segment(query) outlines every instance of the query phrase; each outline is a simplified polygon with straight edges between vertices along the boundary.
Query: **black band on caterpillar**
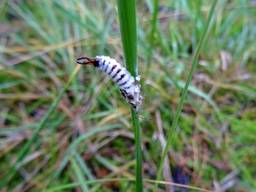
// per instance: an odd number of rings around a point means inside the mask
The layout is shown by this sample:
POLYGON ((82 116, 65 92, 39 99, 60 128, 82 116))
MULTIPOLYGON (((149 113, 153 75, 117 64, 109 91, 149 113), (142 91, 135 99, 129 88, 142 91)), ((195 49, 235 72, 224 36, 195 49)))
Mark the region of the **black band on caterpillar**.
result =
POLYGON ((142 101, 143 97, 141 95, 139 82, 127 71, 125 67, 124 67, 115 60, 107 56, 96 56, 95 58, 83 57, 78 58, 76 61, 78 64, 85 65, 92 65, 99 69, 99 70, 103 71, 118 85, 123 96, 130 105, 137 111, 142 103, 142 101))

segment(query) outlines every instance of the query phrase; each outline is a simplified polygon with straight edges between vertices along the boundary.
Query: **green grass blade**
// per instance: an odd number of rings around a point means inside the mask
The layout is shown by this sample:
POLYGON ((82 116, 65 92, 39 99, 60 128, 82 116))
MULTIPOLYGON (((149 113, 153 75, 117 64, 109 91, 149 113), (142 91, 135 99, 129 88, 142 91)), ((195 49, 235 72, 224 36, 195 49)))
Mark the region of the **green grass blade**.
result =
POLYGON ((149 73, 149 72, 151 65, 152 62, 151 61, 153 56, 152 52, 153 53, 154 39, 156 38, 157 32, 157 18, 159 7, 159 0, 154 0, 153 5, 153 9, 151 25, 151 29, 149 35, 149 40, 148 40, 150 44, 148 48, 147 55, 147 62, 146 60, 147 66, 147 70, 146 75, 150 74, 149 73))
MULTIPOLYGON (((167 137, 167 143, 163 151, 158 169, 157 176, 157 180, 159 180, 161 176, 163 167, 164 161, 167 156, 169 150, 171 146, 172 142, 176 137, 178 133, 177 128, 178 123, 185 99, 187 95, 188 91, 189 85, 192 79, 192 77, 196 69, 198 64, 199 56, 201 49, 205 43, 206 41, 207 34, 209 30, 210 26, 214 13, 215 8, 218 0, 214 0, 212 4, 208 18, 202 35, 200 39, 194 54, 192 61, 192 66, 189 73, 184 89, 182 91, 181 97, 175 115, 171 128, 168 130, 167 137)), ((155 191, 157 191, 157 184, 155 187, 155 191)))
POLYGON ((60 167, 58 171, 56 173, 54 177, 54 178, 59 177, 59 176, 69 161, 70 156, 72 156, 74 151, 76 151, 79 144, 87 139, 88 139, 92 136, 93 136, 98 133, 111 130, 113 129, 117 129, 122 127, 122 126, 118 124, 114 124, 112 125, 108 125, 99 127, 95 127, 91 130, 77 138, 74 142, 70 144, 68 150, 67 148, 66 154, 59 167, 60 167))
POLYGON ((136 20, 136 11, 135 13, 136 8, 135 4, 135 0, 118 0, 118 9, 120 24, 122 41, 123 45, 126 66, 132 75, 135 76, 137 75, 137 41, 136 20))
POLYGON ((0 19, 1 21, 3 17, 4 18, 5 13, 6 15, 7 6, 7 2, 9 1, 6 0, 4 0, 0 2, 0 19))
POLYGON ((62 89, 57 97, 53 102, 51 106, 36 128, 33 133, 32 136, 27 142, 21 150, 19 154, 17 155, 17 159, 15 165, 11 168, 7 174, 0 182, 0 189, 4 187, 16 173, 19 167, 20 162, 23 160, 29 151, 30 148, 33 143, 38 137, 39 132, 44 128, 49 118, 53 113, 58 105, 62 97, 74 78, 75 78, 80 68, 80 66, 77 66, 72 73, 68 81, 65 85, 63 89, 62 89))
MULTIPOLYGON (((181 189, 187 189, 190 191, 197 191, 206 192, 210 192, 210 190, 205 189, 192 186, 175 183, 162 181, 155 180, 145 179, 145 182, 150 183, 157 183, 163 185, 171 185, 181 189)), ((83 182, 87 184, 92 184, 96 183, 101 185, 104 183, 116 181, 122 182, 126 182, 126 183, 135 181, 134 180, 134 178, 105 178, 103 179, 89 180, 83 182)), ((44 192, 51 192, 62 191, 70 189, 70 190, 81 185, 79 182, 76 182, 72 183, 68 183, 62 184, 58 186, 52 187, 48 189, 44 190, 44 192)))
POLYGON ((71 161, 71 166, 73 169, 79 182, 81 188, 83 192, 88 192, 89 190, 87 184, 83 181, 85 181, 85 179, 81 170, 81 169, 75 159, 72 156, 71 161))
POLYGON ((84 160, 80 155, 76 153, 75 156, 75 158, 77 162, 78 163, 80 168, 81 168, 81 170, 88 179, 93 180, 94 178, 94 177, 91 171, 88 166, 84 160))
MULTIPOLYGON (((106 178, 102 179, 90 180, 84 181, 84 183, 89 184, 95 184, 93 183, 101 184, 109 182, 117 181, 120 182, 130 182, 135 180, 132 178, 106 178)), ((78 182, 74 183, 70 183, 64 184, 44 190, 44 192, 48 192, 63 191, 66 189, 71 189, 75 187, 80 186, 80 183, 78 182)))
MULTIPOLYGON (((120 24, 122 40, 125 58, 127 68, 133 76, 137 76, 138 71, 137 70, 137 40, 136 17, 136 7, 135 0, 118 0, 118 8, 120 24)), ((131 108, 132 123, 133 123, 135 139, 136 151, 136 191, 139 192, 143 191, 142 165, 142 161, 141 140, 141 131, 140 129, 138 116, 136 112, 132 109, 131 108)))

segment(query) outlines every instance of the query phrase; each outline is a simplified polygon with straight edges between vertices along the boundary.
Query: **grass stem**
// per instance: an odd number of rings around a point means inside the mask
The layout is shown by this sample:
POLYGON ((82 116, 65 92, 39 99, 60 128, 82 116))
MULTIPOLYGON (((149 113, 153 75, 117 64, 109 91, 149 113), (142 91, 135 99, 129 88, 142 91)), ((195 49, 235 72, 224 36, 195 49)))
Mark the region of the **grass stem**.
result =
MULTIPOLYGON (((138 68, 137 63, 137 39, 136 16, 136 7, 135 0, 118 0, 118 8, 120 24, 122 40, 125 58, 127 68, 133 76, 137 76, 138 71, 137 68, 138 68)), ((142 161, 141 138, 141 133, 138 116, 137 112, 132 109, 131 110, 132 122, 134 129, 135 140, 136 150, 136 192, 142 192, 143 190, 142 166, 142 161)))
MULTIPOLYGON (((167 143, 163 151, 157 173, 157 180, 160 180, 164 163, 165 159, 172 144, 172 143, 176 138, 178 134, 177 126, 185 100, 186 97, 188 92, 188 88, 191 81, 194 73, 198 65, 199 56, 201 49, 206 41, 207 34, 209 30, 210 26, 214 13, 215 8, 218 0, 214 0, 211 7, 207 21, 202 35, 196 48, 192 61, 192 66, 189 72, 189 74, 184 88, 182 91, 180 100, 173 121, 171 128, 168 130, 167 137, 167 143)), ((155 190, 153 191, 157 191, 157 185, 156 183, 155 190)))

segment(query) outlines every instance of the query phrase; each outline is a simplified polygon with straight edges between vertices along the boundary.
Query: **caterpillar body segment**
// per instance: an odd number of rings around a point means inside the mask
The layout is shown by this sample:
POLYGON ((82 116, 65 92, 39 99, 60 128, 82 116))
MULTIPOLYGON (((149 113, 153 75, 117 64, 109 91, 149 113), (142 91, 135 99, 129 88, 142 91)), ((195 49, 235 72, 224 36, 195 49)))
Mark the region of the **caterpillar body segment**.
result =
POLYGON ((140 106, 142 102, 143 97, 142 96, 141 97, 139 80, 131 75, 129 71, 114 59, 111 58, 107 56, 96 56, 95 58, 83 57, 78 58, 76 62, 79 64, 86 65, 92 65, 104 72, 119 86, 120 90, 121 93, 128 103, 132 105, 133 108, 137 111, 138 111, 140 106))

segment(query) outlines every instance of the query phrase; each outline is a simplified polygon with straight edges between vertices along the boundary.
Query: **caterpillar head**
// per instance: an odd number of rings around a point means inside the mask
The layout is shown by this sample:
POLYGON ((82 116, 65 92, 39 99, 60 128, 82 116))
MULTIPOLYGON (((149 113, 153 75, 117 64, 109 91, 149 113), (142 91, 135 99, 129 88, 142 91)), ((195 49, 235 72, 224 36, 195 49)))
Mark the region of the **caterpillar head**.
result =
POLYGON ((94 58, 87 57, 85 56, 81 56, 83 57, 79 57, 76 61, 76 63, 83 65, 94 65, 96 68, 98 65, 98 61, 94 58))

